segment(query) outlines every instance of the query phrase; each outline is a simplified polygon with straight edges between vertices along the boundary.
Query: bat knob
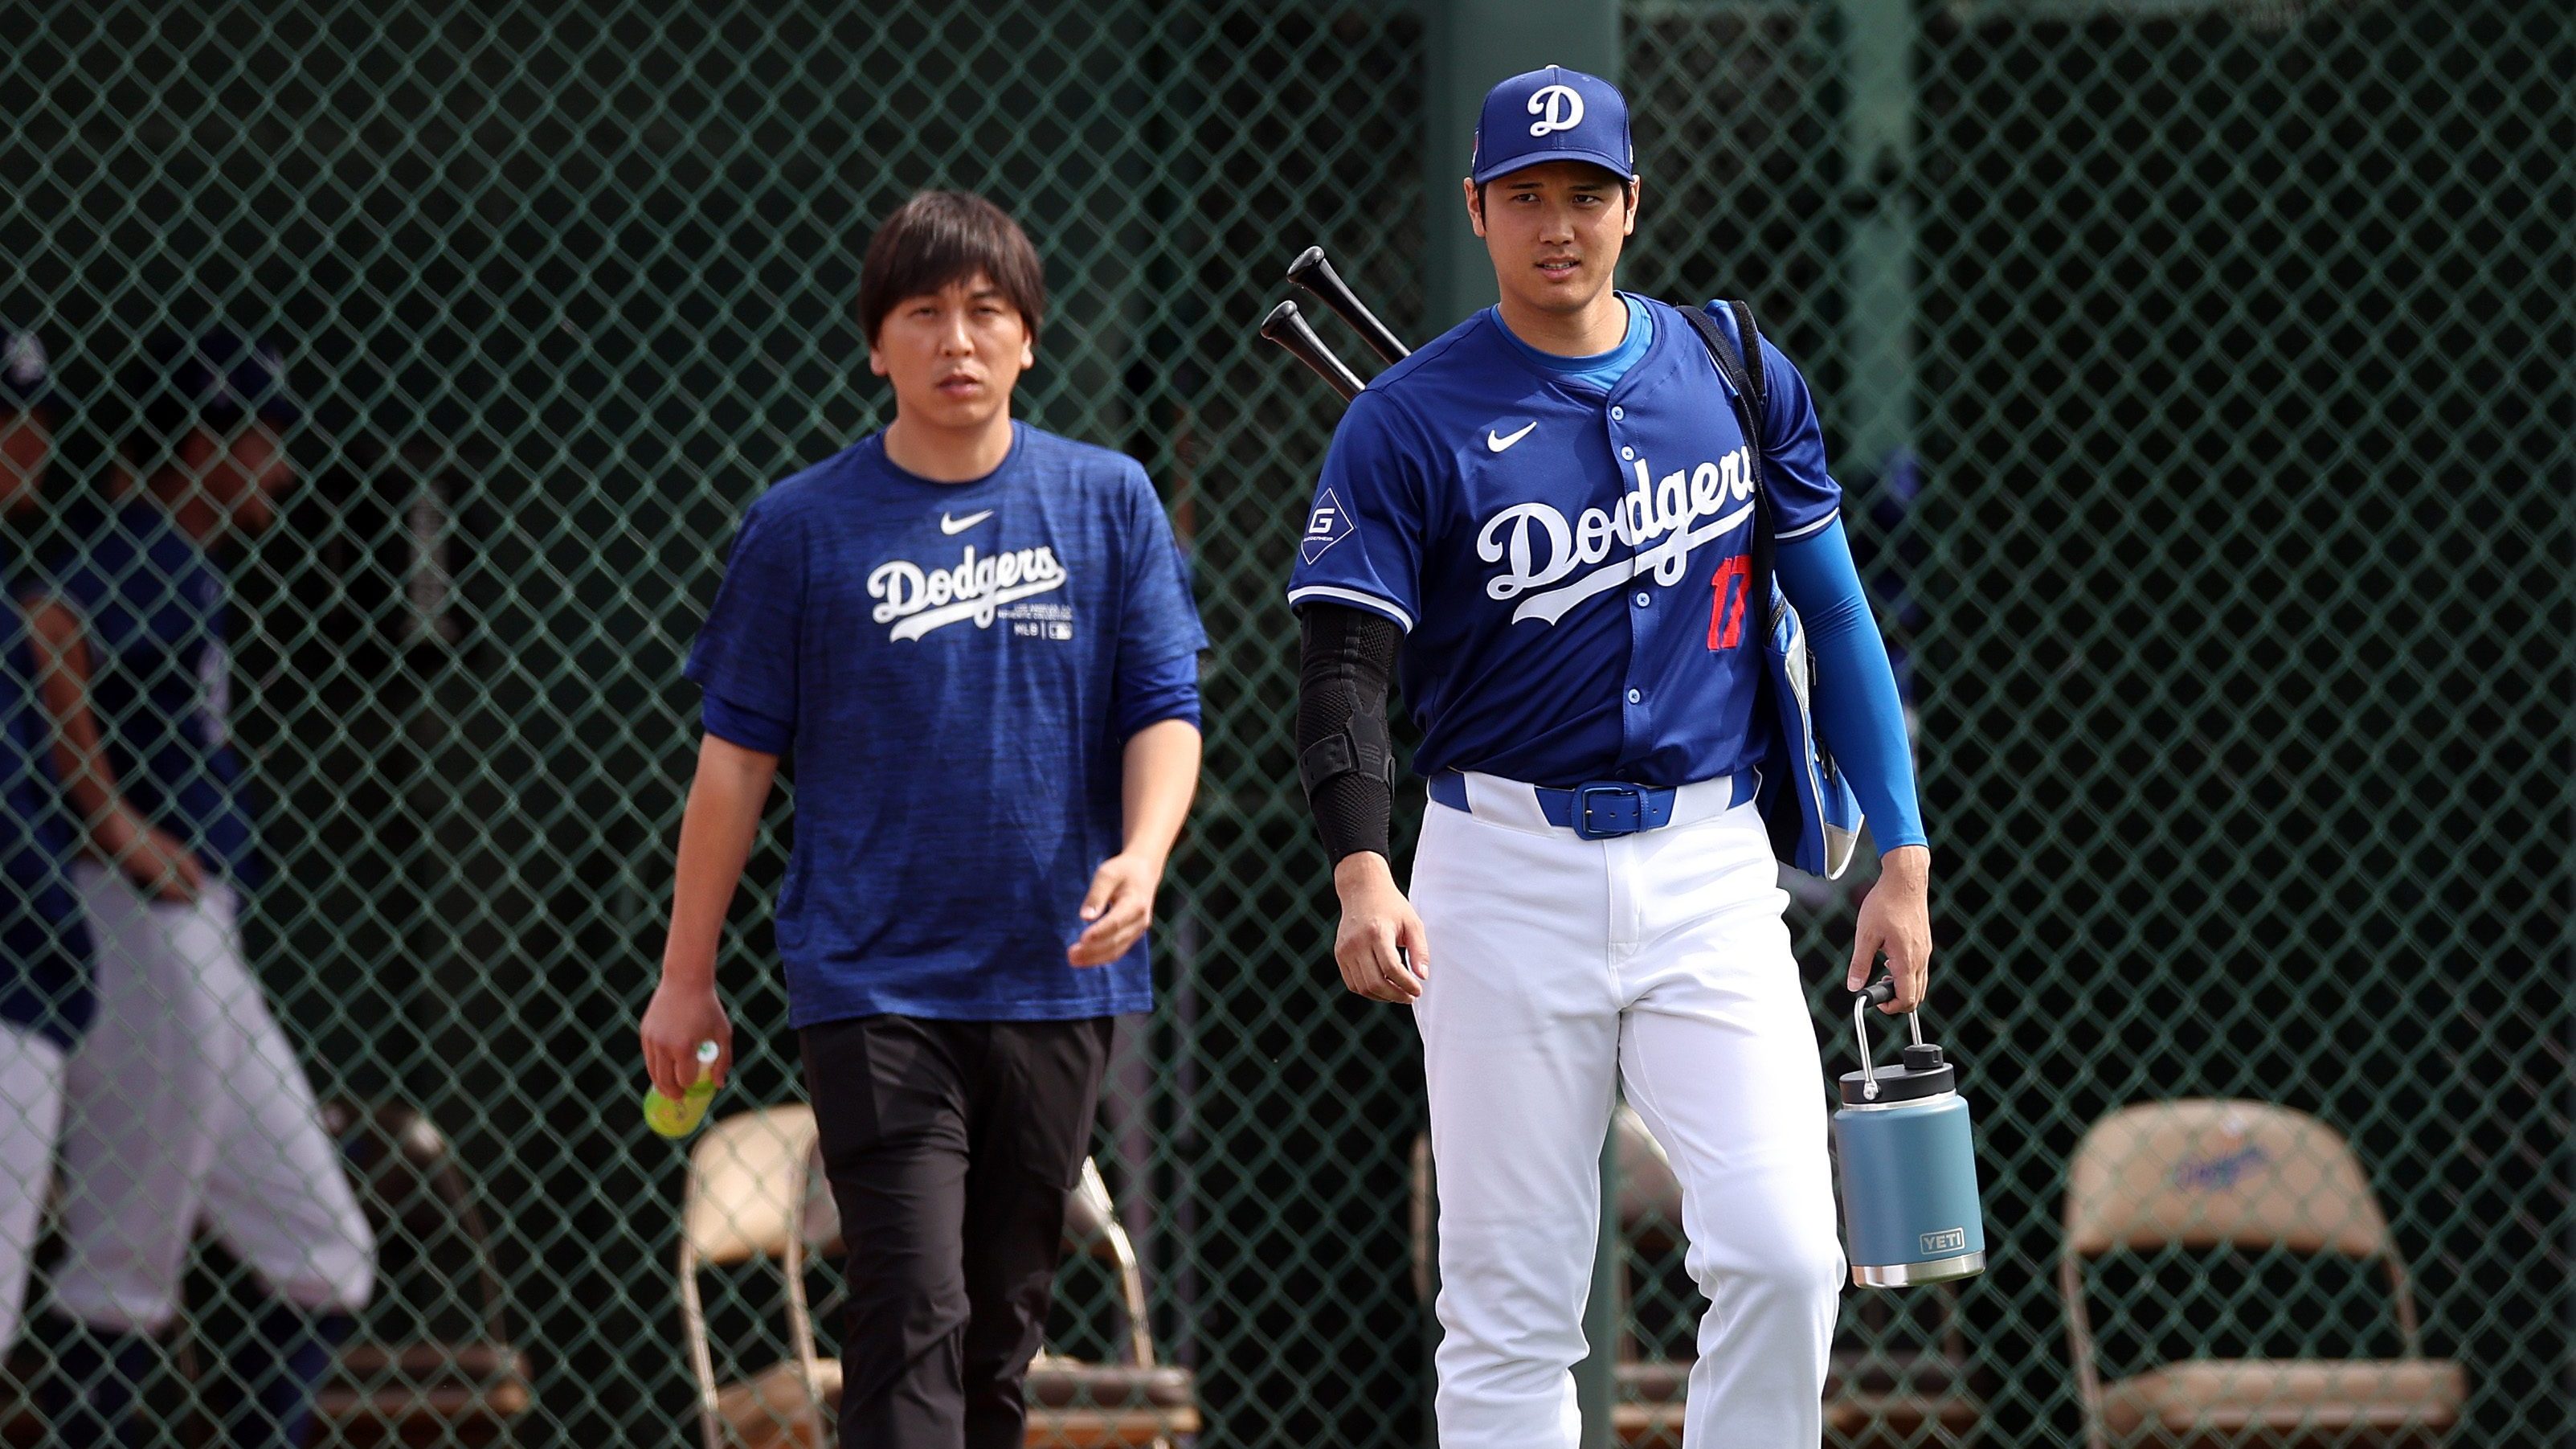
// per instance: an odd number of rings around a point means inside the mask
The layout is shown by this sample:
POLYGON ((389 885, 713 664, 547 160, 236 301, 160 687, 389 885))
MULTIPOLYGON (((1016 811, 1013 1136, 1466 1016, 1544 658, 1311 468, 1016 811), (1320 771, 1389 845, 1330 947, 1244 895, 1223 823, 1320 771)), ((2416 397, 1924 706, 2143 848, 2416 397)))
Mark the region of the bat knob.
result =
POLYGON ((1310 245, 1293 260, 1287 269, 1286 278, 1293 283, 1300 283, 1302 278, 1315 270, 1329 267, 1323 248, 1319 245, 1310 245))
POLYGON ((1293 299, 1281 301, 1266 317, 1259 330, 1261 337, 1274 340, 1288 332, 1300 318, 1301 310, 1293 299))

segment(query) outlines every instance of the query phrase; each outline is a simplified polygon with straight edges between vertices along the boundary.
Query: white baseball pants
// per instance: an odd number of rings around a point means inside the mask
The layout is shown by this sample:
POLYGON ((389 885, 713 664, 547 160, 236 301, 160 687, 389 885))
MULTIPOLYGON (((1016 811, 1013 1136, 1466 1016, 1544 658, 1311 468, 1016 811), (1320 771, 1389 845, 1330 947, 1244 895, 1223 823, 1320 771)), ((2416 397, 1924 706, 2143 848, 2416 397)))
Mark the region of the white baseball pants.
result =
POLYGON ((64 1053, 50 1038, 0 1023, 0 1353, 14 1343, 19 1329, 31 1254, 53 1166, 53 1156, 62 1113, 64 1053))
POLYGON ((1438 1424, 1442 1449, 1573 1449, 1578 1425, 1571 1368, 1587 1352, 1581 1323, 1599 1231, 1598 1163, 1620 1081, 1681 1181, 1688 1271, 1707 1299, 1689 1389, 1684 1440, 1695 1449, 1816 1449, 1829 1343, 1846 1266, 1838 1242, 1819 1049, 1783 919, 1776 865, 1755 805, 1728 806, 1727 780, 1684 787, 1671 827, 1598 842, 1546 823, 1528 786, 1469 774, 1470 814, 1434 802, 1426 811, 1410 896, 1429 931, 1429 975, 1415 1011, 1423 1042, 1439 1203, 1438 1424))
POLYGON ((277 1295, 309 1311, 357 1311, 373 1288, 374 1243, 335 1146, 322 1130, 314 1094, 244 960, 232 891, 212 882, 194 904, 147 901, 117 872, 83 864, 74 871, 95 944, 96 1018, 69 1063, 62 1171, 66 1262, 53 1288, 60 1309, 94 1327, 155 1332, 172 1318, 193 1233, 201 1221, 277 1295))

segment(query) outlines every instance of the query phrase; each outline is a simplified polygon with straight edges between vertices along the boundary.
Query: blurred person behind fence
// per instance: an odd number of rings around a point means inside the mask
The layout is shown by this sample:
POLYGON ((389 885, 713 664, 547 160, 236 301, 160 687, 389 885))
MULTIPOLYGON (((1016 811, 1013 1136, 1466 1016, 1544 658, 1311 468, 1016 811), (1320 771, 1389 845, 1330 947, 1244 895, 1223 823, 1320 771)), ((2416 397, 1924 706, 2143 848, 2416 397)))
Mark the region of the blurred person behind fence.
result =
POLYGON ((1200 764, 1197 653, 1206 643, 1162 502, 1135 460, 1012 421, 1010 393, 1034 359, 1043 303, 1039 258, 1018 224, 981 197, 928 191, 902 205, 869 243, 858 292, 869 363, 894 392, 893 423, 765 492, 743 515, 717 596, 685 671, 704 690, 704 736, 680 831, 671 933, 640 1041, 656 1087, 676 1097, 696 1074, 693 1048, 713 1039, 730 1066, 731 1033, 713 981, 719 934, 783 752, 795 755, 795 851, 777 901, 777 936, 825 1166, 848 1246, 840 1435, 870 1449, 1016 1449, 1024 1435, 1026 1371, 1043 1332, 1069 1194, 1086 1158, 1115 1016, 1151 1006, 1145 927, 1200 764))
POLYGON ((372 1289, 375 1246, 309 1085, 245 958, 238 913, 260 878, 252 798, 228 730, 232 701, 225 557, 273 520, 278 495, 294 481, 283 434, 299 418, 276 350, 220 328, 195 337, 161 334, 119 384, 133 415, 122 446, 133 483, 71 525, 71 546, 23 589, 49 660, 41 692, 59 738, 57 762, 92 856, 74 871, 97 951, 98 1015, 68 1069, 63 1155, 65 1261, 54 1282, 54 1307, 77 1322, 46 1395, 48 1419, 66 1446, 135 1442, 135 1395, 156 1353, 151 1339, 174 1318, 192 1237, 201 1223, 253 1272, 267 1295, 226 1366, 237 1401, 225 1422, 232 1445, 301 1445, 315 1386, 372 1289))
MULTIPOLYGON (((49 1182, 61 1119, 65 1062, 91 1016, 88 938, 70 876, 74 832, 60 802, 46 719, 37 705, 35 666, 22 615, 14 605, 0 611, 0 818, 0 945, 0 1353, 17 1338, 31 1252, 49 1182)), ((0 321, 0 515, 19 518, 34 510, 68 406, 52 385, 47 355, 37 336, 0 321)), ((9 532, 7 567, 19 569, 20 534, 9 532)))

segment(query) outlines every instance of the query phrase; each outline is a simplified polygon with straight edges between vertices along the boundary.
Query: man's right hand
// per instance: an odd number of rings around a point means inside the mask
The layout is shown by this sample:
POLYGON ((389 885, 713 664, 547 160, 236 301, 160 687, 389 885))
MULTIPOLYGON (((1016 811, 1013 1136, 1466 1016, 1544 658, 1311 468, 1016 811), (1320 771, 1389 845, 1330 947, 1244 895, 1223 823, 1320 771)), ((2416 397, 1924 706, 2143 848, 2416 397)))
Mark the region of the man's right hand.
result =
POLYGON ((203 892, 206 876, 204 866, 177 839, 158 827, 145 826, 131 833, 120 846, 113 849, 113 860, 140 892, 163 903, 184 904, 196 901, 203 892))
POLYGON ((1387 858, 1369 850, 1345 856, 1334 868, 1334 880, 1343 911, 1335 945, 1335 957, 1347 989, 1366 998, 1402 1004, 1421 996, 1430 967, 1427 933, 1422 920, 1393 880, 1387 858))
POLYGON ((677 1101, 698 1078, 697 1048, 701 1042, 713 1040, 720 1052, 713 1067, 713 1082, 721 1087, 729 1072, 733 1056, 729 1021, 711 980, 699 985, 682 985, 666 970, 644 1014, 639 1033, 647 1071, 655 1088, 667 1097, 677 1101))

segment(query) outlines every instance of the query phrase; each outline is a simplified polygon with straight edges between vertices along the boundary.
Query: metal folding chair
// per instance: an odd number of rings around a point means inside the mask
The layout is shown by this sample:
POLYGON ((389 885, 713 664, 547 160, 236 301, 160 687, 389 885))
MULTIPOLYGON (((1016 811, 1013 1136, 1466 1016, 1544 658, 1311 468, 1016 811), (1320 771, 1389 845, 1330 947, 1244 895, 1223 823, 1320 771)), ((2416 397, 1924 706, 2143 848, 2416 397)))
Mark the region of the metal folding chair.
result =
POLYGON ((2187 1100, 2127 1107, 2097 1122, 2082 1138, 2069 1170, 2059 1282, 2090 1447, 2150 1446, 2154 1449, 2276 1449, 2300 1445, 2427 1446, 2441 1443, 2459 1418, 2467 1383, 2458 1363, 2423 1359, 2412 1285, 2361 1166, 2342 1136, 2305 1113, 2253 1101, 2187 1100), (2104 1383, 2084 1294, 2088 1264, 2116 1250, 2148 1252, 2171 1247, 2331 1254, 2384 1264, 2403 1353, 2396 1359, 2188 1359, 2104 1383))
MULTIPOLYGON (((692 1150, 676 1269, 699 1406, 702 1449, 823 1449, 843 1386, 840 1364, 819 1352, 804 1278, 811 1261, 842 1252, 839 1222, 822 1172, 811 1108, 791 1104, 740 1114, 712 1125, 692 1150), (707 1268, 739 1265, 757 1259, 775 1269, 786 1307, 787 1357, 748 1377, 720 1384, 699 1279, 707 1268)), ((1114 1273, 1126 1326, 1121 1360, 1104 1364, 1042 1352, 1028 1373, 1029 1444, 1082 1449, 1159 1446, 1200 1428, 1193 1373, 1156 1363, 1141 1267, 1096 1166, 1088 1161, 1067 1205, 1066 1252, 1096 1256, 1114 1273)))

